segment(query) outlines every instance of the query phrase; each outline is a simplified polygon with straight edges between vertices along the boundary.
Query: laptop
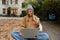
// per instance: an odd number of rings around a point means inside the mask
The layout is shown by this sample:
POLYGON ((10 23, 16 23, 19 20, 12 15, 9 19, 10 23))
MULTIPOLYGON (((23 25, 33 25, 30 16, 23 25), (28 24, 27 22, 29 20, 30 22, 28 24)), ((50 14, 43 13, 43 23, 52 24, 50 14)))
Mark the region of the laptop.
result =
POLYGON ((37 28, 24 28, 26 29, 22 29, 21 32, 22 33, 24 34, 24 38, 37 38, 39 31, 37 28))

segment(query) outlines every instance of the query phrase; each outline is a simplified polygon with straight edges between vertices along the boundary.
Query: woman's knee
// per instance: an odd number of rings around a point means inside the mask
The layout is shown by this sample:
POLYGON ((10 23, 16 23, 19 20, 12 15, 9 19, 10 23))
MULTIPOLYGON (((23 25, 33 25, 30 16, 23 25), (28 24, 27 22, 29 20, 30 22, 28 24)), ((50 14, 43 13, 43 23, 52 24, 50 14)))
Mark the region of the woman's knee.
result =
POLYGON ((49 39, 49 37, 47 33, 44 33, 43 35, 45 39, 49 39))
POLYGON ((14 30, 11 34, 12 37, 14 37, 18 35, 20 35, 20 33, 15 31, 14 30))
POLYGON ((39 32, 38 39, 44 39, 49 40, 49 37, 47 33, 41 32, 40 34, 39 32))

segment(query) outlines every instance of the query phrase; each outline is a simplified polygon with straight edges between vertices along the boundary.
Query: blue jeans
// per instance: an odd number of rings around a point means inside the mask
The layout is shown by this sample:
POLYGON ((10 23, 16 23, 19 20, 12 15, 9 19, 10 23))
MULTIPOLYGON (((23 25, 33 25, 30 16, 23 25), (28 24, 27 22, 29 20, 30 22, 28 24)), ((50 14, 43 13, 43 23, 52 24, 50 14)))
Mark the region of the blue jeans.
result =
MULTIPOLYGON (((13 31, 11 34, 12 37, 16 40, 27 40, 27 38, 23 38, 20 36, 20 32, 16 31, 13 31)), ((35 40, 49 40, 48 34, 43 32, 40 32, 35 40)))

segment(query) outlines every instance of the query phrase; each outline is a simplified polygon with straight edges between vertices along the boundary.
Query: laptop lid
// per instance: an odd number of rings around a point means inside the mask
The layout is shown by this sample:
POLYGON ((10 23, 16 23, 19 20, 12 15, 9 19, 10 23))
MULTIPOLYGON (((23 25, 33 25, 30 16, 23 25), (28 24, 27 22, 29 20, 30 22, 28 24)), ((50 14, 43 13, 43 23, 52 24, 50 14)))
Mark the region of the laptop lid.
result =
POLYGON ((24 34, 24 38, 36 38, 39 32, 40 31, 36 28, 24 28, 26 29, 22 29, 21 32, 22 33, 24 34))

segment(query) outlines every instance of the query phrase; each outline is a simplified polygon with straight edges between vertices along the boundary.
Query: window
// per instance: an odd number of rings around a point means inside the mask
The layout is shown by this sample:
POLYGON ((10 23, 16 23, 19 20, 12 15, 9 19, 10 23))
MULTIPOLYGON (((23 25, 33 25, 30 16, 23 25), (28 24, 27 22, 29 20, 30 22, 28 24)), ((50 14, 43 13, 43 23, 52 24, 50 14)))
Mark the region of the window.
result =
POLYGON ((6 5, 4 4, 6 4, 6 0, 2 0, 2 4, 6 5))
POLYGON ((18 12, 18 8, 12 8, 11 10, 11 14, 17 14, 18 12))
POLYGON ((11 0, 11 4, 12 4, 12 0, 11 0))
POLYGON ((11 9, 11 14, 13 14, 14 10, 15 9, 11 9))
POLYGON ((6 13, 6 9, 4 7, 3 9, 3 14, 5 14, 6 13))
POLYGON ((18 13, 18 9, 16 7, 15 9, 15 13, 18 13))
POLYGON ((18 0, 15 0, 15 4, 18 4, 18 0))

